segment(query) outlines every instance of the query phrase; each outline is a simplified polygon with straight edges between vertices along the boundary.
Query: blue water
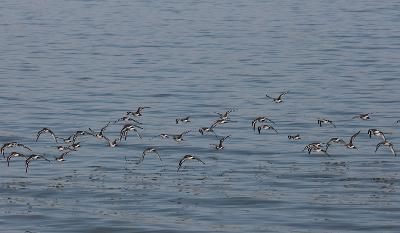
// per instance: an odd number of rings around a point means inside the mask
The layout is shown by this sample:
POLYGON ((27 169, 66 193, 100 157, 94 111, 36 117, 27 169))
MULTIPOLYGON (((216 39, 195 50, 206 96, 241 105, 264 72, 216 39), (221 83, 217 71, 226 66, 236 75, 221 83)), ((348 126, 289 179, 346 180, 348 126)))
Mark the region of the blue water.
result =
MULTIPOLYGON (((37 153, 45 153, 52 163, 41 160, 33 161, 26 174, 23 158, 12 158, 9 168, 3 158, 0 163, 0 226, 4 232, 309 232, 400 232, 400 161, 384 146, 375 153, 375 146, 381 139, 368 137, 367 130, 374 127, 382 130, 398 150, 400 146, 399 102, 400 76, 400 4, 396 1, 156 1, 91 1, 87 0, 53 1, 21 1, 7 0, 0 3, 0 144, 15 141, 28 145, 37 153), (63 163, 52 159, 60 154, 49 136, 44 134, 35 143, 36 131, 49 126, 59 137, 66 137, 76 130, 99 129, 107 123, 123 116, 126 111, 135 111, 138 106, 148 106, 139 119, 143 124, 143 140, 132 134, 116 148, 107 147, 104 141, 84 136, 78 151, 70 154, 63 163), (306 144, 316 141, 326 142, 332 137, 340 137, 347 141, 359 129, 361 133, 354 142, 360 150, 350 150, 338 145, 329 148, 330 158, 320 153, 308 154, 302 150, 306 144), (208 144, 218 143, 212 134, 201 136, 197 130, 210 124, 219 117, 215 112, 222 112, 235 108, 231 115, 232 122, 216 127, 215 132, 220 136, 232 135, 225 141, 223 150, 217 151, 208 144), (267 114, 274 122, 279 134, 263 130, 260 135, 251 128, 252 118, 267 114), (185 130, 193 130, 179 143, 157 137, 160 133, 176 134, 185 130), (152 154, 147 155, 141 165, 136 164, 144 149, 149 146, 157 147, 163 162, 152 154), (194 154, 206 162, 186 161, 181 170, 177 172, 178 161, 186 154, 194 154), (275 96, 284 91, 289 91, 280 105, 265 97, 266 92, 275 96), (333 120, 337 127, 316 124, 319 116, 333 120), (175 118, 191 116, 191 124, 175 124, 175 118), (368 121, 351 118, 362 113, 373 113, 368 121), (287 136, 300 133, 301 141, 289 141, 287 136)), ((112 138, 117 137, 121 124, 109 127, 105 134, 112 138)))

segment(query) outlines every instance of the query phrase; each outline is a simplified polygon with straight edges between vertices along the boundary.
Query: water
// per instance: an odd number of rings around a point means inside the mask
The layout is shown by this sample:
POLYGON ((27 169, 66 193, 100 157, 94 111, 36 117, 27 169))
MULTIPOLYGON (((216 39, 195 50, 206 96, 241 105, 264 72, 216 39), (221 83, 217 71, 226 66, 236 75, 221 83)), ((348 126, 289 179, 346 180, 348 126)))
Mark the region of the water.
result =
MULTIPOLYGON (((369 138, 366 132, 370 128, 382 129, 398 149, 400 126, 393 123, 400 119, 399 100, 400 4, 395 1, 200 1, 2 1, 0 8, 0 120, 0 143, 16 140, 30 146, 38 153, 44 153, 51 159, 59 154, 47 134, 35 142, 35 133, 43 127, 49 127, 59 136, 69 136, 73 131, 90 127, 96 130, 140 106, 149 106, 140 118, 144 128, 142 141, 132 134, 117 148, 106 147, 104 142, 87 136, 81 140, 81 148, 67 157, 65 162, 33 161, 26 175, 23 159, 13 158, 9 168, 5 160, 0 161, 0 226, 8 232, 396 232, 400 230, 399 160, 384 146, 374 153, 378 138, 369 138), (334 144, 329 150, 330 158, 320 154, 309 155, 301 151, 308 143, 316 141, 326 142, 332 137, 341 137, 346 140, 358 130, 362 131, 355 143, 360 150, 350 150, 334 144), (226 141, 224 150, 216 151, 209 144, 218 142, 213 135, 200 136, 198 128, 208 126, 218 117, 215 113, 233 109, 231 116, 232 122, 215 128, 219 136, 232 135, 226 141), (269 115, 280 134, 264 131, 259 135, 251 129, 251 120, 260 115, 269 115), (192 130, 181 143, 153 137, 162 133, 177 133, 192 130), (148 145, 157 147, 163 162, 154 155, 148 155, 140 166, 135 163, 148 145), (176 172, 179 160, 187 153, 194 154, 206 162, 186 161, 180 172, 176 172), (285 90, 289 91, 282 104, 276 104, 265 97, 266 92, 274 96, 285 90), (325 117, 334 121, 338 128, 317 126, 317 117, 325 117), (360 113, 373 113, 369 122, 350 118, 360 113), (190 124, 175 124, 175 117, 193 116, 190 124), (301 133, 302 141, 288 141, 287 135, 301 133)), ((117 137, 121 125, 114 125, 104 133, 112 138, 117 137)))

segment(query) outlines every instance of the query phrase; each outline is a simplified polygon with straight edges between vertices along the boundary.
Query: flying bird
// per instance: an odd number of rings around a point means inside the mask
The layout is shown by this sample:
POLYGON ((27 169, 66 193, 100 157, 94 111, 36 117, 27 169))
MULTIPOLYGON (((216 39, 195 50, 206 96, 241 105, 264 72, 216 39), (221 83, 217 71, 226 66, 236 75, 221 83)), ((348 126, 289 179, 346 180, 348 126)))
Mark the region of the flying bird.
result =
POLYGON ((196 160, 204 164, 205 164, 201 159, 190 154, 188 154, 184 156, 179 162, 178 168, 177 171, 178 173, 183 163, 184 162, 188 160, 196 160))

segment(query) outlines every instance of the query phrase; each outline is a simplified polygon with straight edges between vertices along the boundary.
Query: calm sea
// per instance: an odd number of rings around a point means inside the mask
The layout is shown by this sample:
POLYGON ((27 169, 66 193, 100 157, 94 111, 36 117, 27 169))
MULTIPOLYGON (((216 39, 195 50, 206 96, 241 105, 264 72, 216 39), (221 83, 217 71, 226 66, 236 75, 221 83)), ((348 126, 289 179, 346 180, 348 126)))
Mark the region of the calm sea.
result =
MULTIPOLYGON (((377 128, 384 132, 400 155, 400 113, 400 5, 398 1, 261 1, 257 0, 185 1, 138 1, 40 0, 34 1, 6 0, 0 2, 0 144, 15 141, 31 147, 35 153, 44 154, 51 162, 43 160, 32 161, 27 174, 23 158, 12 158, 8 168, 5 158, 0 161, 0 230, 8 233, 79 232, 400 232, 400 160, 383 145, 375 154, 375 146, 381 139, 367 136, 368 129, 377 128), (147 106, 139 120, 143 129, 139 129, 141 140, 133 132, 116 148, 106 147, 106 141, 87 136, 80 137, 81 148, 69 154, 63 163, 54 160, 60 153, 49 135, 44 133, 35 143, 37 131, 44 127, 51 128, 58 137, 67 137, 77 130, 98 129, 140 106, 147 106), (309 154, 302 149, 311 142, 326 142, 332 137, 339 137, 346 141, 360 129, 360 134, 354 141, 359 150, 351 150, 336 144, 329 148, 329 157, 321 153, 309 154), (210 145, 219 142, 214 134, 201 135, 197 129, 208 126, 219 117, 217 113, 235 109, 231 114, 231 122, 215 127, 217 136, 231 135, 224 143, 225 149, 217 151, 210 145), (251 122, 256 116, 268 115, 279 134, 264 129, 260 134, 252 129, 251 122), (180 143, 158 137, 160 133, 177 134, 191 129, 180 143), (144 149, 151 146, 156 147, 163 161, 154 154, 147 154, 142 164, 137 165, 144 149), (178 162, 186 154, 193 154, 206 163, 186 160, 178 173, 178 162), (276 96, 287 90, 283 103, 277 104, 264 95, 276 96), (316 124, 319 117, 331 119, 337 127, 316 124), (361 113, 372 113, 369 121, 351 118, 361 113), (191 115, 191 122, 176 124, 174 119, 191 115), (301 134, 300 141, 289 141, 287 135, 301 134)), ((117 138, 123 122, 108 127, 104 134, 111 138, 117 138)), ((22 148, 6 149, 6 156, 14 150, 30 154, 22 148)))

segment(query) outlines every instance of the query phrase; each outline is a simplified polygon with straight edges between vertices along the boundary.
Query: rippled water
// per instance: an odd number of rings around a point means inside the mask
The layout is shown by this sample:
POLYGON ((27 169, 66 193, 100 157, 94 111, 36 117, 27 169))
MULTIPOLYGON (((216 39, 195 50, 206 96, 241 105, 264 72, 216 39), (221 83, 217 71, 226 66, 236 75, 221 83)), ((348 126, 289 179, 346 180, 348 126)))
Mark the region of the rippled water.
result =
MULTIPOLYGON (((26 174, 23 159, 13 158, 9 166, 2 159, 0 173, 0 225, 8 232, 398 232, 400 228, 399 161, 385 146, 373 153, 379 138, 368 138, 368 128, 382 129, 398 150, 400 141, 400 124, 393 124, 399 119, 400 57, 400 4, 395 1, 110 1, 2 1, 0 8, 0 44, 0 143, 16 141, 29 145, 38 153, 44 153, 51 159, 59 154, 49 136, 44 135, 35 143, 36 131, 49 126, 58 136, 67 137, 75 130, 98 129, 140 106, 148 106, 140 120, 143 124, 142 141, 132 134, 117 148, 106 147, 105 142, 91 137, 83 137, 79 151, 71 153, 65 162, 33 161, 26 174), (362 130, 355 142, 360 150, 349 150, 336 144, 329 149, 330 156, 301 152, 306 144, 316 141, 326 142, 330 137, 341 137, 346 140, 358 130, 362 130), (225 142, 225 149, 217 152, 209 144, 218 142, 213 135, 200 136, 197 129, 211 124, 219 116, 214 112, 223 112, 230 109, 237 109, 230 114, 232 122, 216 127, 215 132, 221 136, 232 135, 225 142), (274 122, 279 135, 264 130, 260 136, 251 129, 251 120, 260 115, 268 115, 274 122), (155 137, 161 133, 177 133, 192 130, 181 143, 155 137), (152 155, 147 155, 142 165, 135 164, 147 146, 156 146, 163 161, 152 155), (176 171, 179 160, 189 152, 206 162, 186 161, 180 172, 176 171), (266 91, 274 96, 285 90, 289 91, 280 105, 265 97, 266 91), (318 126, 317 117, 325 117, 334 121, 338 127, 318 126), (360 113, 373 113, 369 122, 351 118, 360 113), (175 118, 192 116, 192 123, 175 125, 175 118), (303 138, 299 141, 289 141, 287 135, 299 133, 303 138)), ((117 137, 121 125, 114 125, 104 133, 111 138, 117 137)))

